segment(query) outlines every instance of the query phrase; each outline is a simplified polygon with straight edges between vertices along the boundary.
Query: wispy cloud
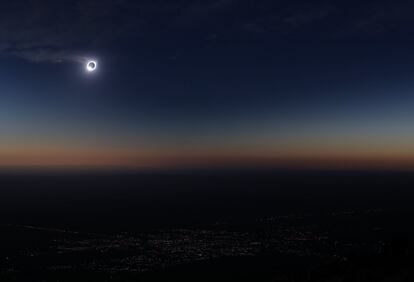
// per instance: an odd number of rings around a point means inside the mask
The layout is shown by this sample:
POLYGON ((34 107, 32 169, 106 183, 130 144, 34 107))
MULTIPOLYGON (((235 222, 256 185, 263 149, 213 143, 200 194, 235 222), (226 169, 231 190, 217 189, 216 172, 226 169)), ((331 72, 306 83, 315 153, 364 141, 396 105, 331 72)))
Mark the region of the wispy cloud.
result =
POLYGON ((210 13, 221 9, 234 0, 194 1, 161 1, 143 0, 139 1, 117 0, 80 0, 68 1, 38 0, 23 0, 21 1, 3 1, 0 5, 0 54, 4 56, 15 56, 34 62, 44 62, 57 63, 65 61, 81 61, 85 59, 84 50, 97 49, 123 36, 138 37, 155 32, 161 32, 167 30, 176 23, 178 18, 184 19, 188 23, 193 17, 198 19, 201 14, 210 13))
POLYGON ((22 0, 20 1, 1 1, 0 6, 0 55, 18 57, 34 62, 49 62, 53 63, 84 60, 86 51, 95 50, 114 42, 119 38, 145 38, 145 36, 184 35, 189 31, 203 39, 214 37, 216 41, 223 37, 230 38, 236 34, 255 34, 277 38, 289 35, 296 37, 322 36, 332 38, 343 37, 347 38, 357 35, 376 35, 397 29, 414 29, 411 15, 405 5, 385 5, 376 1, 360 3, 356 6, 346 2, 317 1, 310 3, 306 1, 277 1, 266 0, 260 1, 238 0, 182 0, 178 1, 164 0, 81 0, 65 1, 43 0, 22 0))
MULTIPOLYGON (((83 50, 93 49, 100 43, 110 41, 128 26, 135 17, 130 16, 126 19, 123 19, 125 9, 131 8, 127 1, 87 0, 80 0, 67 2, 55 1, 26 0, 7 3, 3 2, 0 5, 0 51, 3 56, 15 56, 35 62, 47 62, 56 63, 64 61, 80 61, 84 59, 83 50)), ((131 11, 136 14, 140 11, 134 5, 131 11)))

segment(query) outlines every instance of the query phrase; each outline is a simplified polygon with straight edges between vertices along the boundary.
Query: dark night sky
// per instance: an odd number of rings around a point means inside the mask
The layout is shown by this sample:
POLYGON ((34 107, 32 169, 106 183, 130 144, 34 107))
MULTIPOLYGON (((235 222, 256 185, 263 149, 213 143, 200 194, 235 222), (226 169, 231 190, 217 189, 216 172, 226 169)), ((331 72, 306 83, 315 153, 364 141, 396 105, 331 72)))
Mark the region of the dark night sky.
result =
POLYGON ((408 1, 256 1, 251 0, 171 1, 153 0, 137 1, 119 0, 39 1, 2 1, 0 8, 0 166, 114 166, 131 167, 243 165, 311 165, 410 167, 414 165, 414 81, 414 43, 412 39, 414 32, 414 4, 408 1), (83 61, 96 58, 100 66, 95 73, 85 73, 83 61))

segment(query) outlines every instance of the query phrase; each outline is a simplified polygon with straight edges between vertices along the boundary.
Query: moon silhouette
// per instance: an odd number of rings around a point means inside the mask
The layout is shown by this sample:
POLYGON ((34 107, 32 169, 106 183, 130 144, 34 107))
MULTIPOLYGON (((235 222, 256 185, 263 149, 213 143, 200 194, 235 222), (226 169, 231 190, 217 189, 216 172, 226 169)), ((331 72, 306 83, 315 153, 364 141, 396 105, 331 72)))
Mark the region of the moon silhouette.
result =
POLYGON ((86 69, 88 72, 92 72, 96 70, 97 66, 97 62, 92 60, 88 61, 86 65, 86 69))

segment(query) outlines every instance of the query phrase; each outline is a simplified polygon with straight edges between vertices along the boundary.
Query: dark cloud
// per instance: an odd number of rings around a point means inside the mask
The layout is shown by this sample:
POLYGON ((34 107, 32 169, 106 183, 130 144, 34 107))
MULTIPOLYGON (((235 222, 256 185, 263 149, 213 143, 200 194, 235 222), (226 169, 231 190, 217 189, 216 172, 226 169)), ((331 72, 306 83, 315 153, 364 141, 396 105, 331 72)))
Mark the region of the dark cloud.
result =
POLYGON ((297 37, 301 38, 318 37, 337 38, 348 38, 358 35, 362 36, 381 35, 413 30, 410 5, 372 1, 353 3, 346 1, 276 1, 264 0, 260 1, 246 0, 135 0, 79 0, 65 1, 24 0, 20 1, 2 1, 0 5, 0 53, 4 56, 15 56, 36 62, 82 61, 86 54, 121 38, 143 38, 150 36, 178 35, 184 37, 186 33, 191 32, 190 39, 197 33, 201 39, 210 38, 217 40, 224 38, 231 38, 236 35, 253 34, 275 38, 297 37))
POLYGON ((414 20, 412 16, 414 4, 407 1, 380 1, 274 1, 272 5, 268 0, 250 6, 250 12, 243 24, 245 31, 274 38, 293 39, 339 40, 374 39, 390 39, 410 40, 410 35, 414 30, 414 20))
POLYGON ((0 4, 0 52, 4 55, 11 55, 37 62, 54 62, 83 60, 85 52, 114 41, 120 37, 142 37, 147 34, 160 33, 185 25, 192 21, 208 18, 208 14, 213 13, 229 5, 234 0, 194 1, 171 1, 149 0, 139 1, 117 0, 90 0, 56 1, 26 0, 24 1, 5 1, 0 4))
POLYGON ((0 4, 0 51, 5 55, 12 55, 33 61, 40 62, 45 61, 49 62, 76 61, 83 60, 84 50, 93 49, 99 44, 113 40, 124 30, 138 22, 135 17, 123 18, 124 13, 139 12, 138 8, 126 1, 85 0, 77 1, 47 1, 29 0, 0 4))

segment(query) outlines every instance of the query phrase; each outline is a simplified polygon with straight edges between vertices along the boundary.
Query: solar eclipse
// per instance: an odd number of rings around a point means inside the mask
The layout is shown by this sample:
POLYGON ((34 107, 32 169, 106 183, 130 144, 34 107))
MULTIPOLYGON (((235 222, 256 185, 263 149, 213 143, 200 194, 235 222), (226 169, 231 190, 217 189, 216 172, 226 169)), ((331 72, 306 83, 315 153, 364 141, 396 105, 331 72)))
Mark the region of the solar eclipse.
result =
POLYGON ((96 70, 97 68, 97 62, 93 60, 88 60, 90 61, 87 61, 86 65, 86 69, 88 72, 92 72, 96 70))

